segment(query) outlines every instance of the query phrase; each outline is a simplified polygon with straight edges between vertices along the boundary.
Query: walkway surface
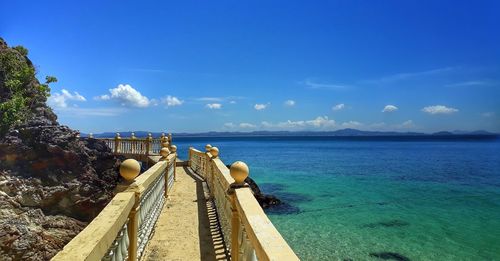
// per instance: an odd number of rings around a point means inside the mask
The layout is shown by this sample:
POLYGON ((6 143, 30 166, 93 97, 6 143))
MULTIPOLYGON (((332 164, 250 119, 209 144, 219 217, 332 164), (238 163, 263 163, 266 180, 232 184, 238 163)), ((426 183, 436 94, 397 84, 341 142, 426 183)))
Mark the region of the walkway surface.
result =
POLYGON ((176 180, 157 222, 152 236, 146 247, 142 260, 226 260, 222 236, 218 227, 215 210, 212 201, 208 200, 206 185, 191 169, 185 166, 178 166, 176 169, 176 180))

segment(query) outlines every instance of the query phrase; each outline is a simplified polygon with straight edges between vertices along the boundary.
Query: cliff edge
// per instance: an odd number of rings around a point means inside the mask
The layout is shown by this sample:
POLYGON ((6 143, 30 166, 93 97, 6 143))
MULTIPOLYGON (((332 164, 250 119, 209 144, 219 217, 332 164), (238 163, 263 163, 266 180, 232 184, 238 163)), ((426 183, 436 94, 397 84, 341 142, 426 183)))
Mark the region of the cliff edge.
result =
POLYGON ((78 136, 78 132, 58 123, 57 117, 46 102, 50 92, 49 84, 57 80, 53 77, 48 76, 45 83, 40 83, 35 76, 36 72, 34 65, 27 57, 28 52, 23 46, 11 47, 0 37, 0 260, 48 260, 53 256, 91 221, 113 197, 113 190, 119 180, 118 167, 122 160, 114 156, 108 147, 101 141, 93 139, 82 140, 78 136))

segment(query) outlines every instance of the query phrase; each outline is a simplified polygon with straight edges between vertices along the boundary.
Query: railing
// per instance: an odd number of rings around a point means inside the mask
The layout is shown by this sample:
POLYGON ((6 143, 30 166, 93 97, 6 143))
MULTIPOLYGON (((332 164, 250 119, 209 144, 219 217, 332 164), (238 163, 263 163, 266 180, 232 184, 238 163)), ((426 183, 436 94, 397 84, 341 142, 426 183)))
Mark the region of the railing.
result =
POLYGON ((122 260, 136 260, 140 258, 148 241, 166 198, 174 185, 175 175, 175 164, 177 156, 175 152, 169 154, 162 151, 162 159, 142 174, 138 176, 141 167, 137 161, 130 159, 123 162, 120 168, 120 174, 127 181, 117 186, 118 192, 111 201, 90 224, 66 245, 52 260, 111 260, 115 261, 122 260))
MULTIPOLYGON (((161 148, 166 146, 172 143, 171 133, 167 136, 163 134, 158 138, 153 138, 150 132, 146 138, 136 138, 133 132, 130 138, 122 138, 118 132, 114 138, 98 138, 99 140, 103 140, 110 149, 116 154, 128 156, 129 155, 139 155, 144 156, 155 155, 159 155, 161 148)), ((89 138, 93 138, 92 134, 89 138)))
POLYGON ((207 144, 206 152, 202 152, 193 148, 189 148, 189 164, 196 173, 205 179, 216 206, 218 219, 221 226, 226 244, 231 255, 231 260, 235 261, 242 260, 298 260, 298 258, 270 221, 256 200, 250 188, 243 182, 248 175, 248 167, 242 162, 237 162, 232 165, 230 171, 226 166, 218 157, 218 149, 207 144))

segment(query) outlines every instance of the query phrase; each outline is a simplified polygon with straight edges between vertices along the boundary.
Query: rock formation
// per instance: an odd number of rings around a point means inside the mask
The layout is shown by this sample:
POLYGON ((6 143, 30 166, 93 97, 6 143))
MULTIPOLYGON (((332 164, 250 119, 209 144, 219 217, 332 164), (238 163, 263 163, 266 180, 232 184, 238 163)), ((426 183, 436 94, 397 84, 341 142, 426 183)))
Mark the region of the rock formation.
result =
POLYGON ((261 206, 263 209, 268 208, 276 205, 280 205, 282 203, 276 196, 262 193, 260 189, 255 181, 249 177, 248 176, 245 180, 246 183, 248 183, 254 195, 254 196, 261 206))
POLYGON ((113 155, 109 148, 101 141, 93 139, 79 139, 78 132, 58 124, 56 116, 46 104, 49 76, 46 84, 42 84, 36 79, 34 66, 28 58, 26 49, 20 47, 10 48, 0 37, 0 197, 0 260, 48 260, 54 255, 92 220, 113 197, 112 191, 119 181, 118 168, 121 160, 113 155))

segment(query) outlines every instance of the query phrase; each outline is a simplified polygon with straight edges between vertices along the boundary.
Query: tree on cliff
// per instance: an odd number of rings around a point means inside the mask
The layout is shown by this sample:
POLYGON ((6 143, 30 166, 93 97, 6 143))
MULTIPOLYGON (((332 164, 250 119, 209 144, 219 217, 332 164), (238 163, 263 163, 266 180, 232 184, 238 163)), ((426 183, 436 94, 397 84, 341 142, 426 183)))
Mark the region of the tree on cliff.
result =
POLYGON ((57 118, 50 108, 44 105, 50 93, 49 83, 56 82, 57 78, 50 76, 46 76, 46 82, 42 84, 36 79, 36 70, 32 63, 28 58, 28 50, 20 45, 13 48, 9 48, 3 39, 0 37, 0 136, 5 135, 8 130, 16 125, 25 123, 31 118, 43 115, 54 123, 57 118))

